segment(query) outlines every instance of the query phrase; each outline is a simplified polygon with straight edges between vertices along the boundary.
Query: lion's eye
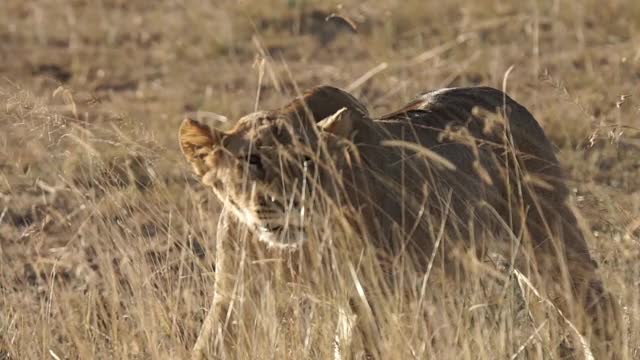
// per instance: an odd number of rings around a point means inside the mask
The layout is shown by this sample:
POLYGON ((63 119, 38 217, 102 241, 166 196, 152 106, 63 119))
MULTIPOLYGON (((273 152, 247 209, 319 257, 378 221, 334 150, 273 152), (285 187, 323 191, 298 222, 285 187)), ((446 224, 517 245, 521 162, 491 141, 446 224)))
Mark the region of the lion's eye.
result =
POLYGON ((263 166, 262 161, 259 155, 255 154, 251 154, 246 157, 246 160, 252 170, 252 171, 261 172, 263 171, 263 166))
POLYGON ((247 160, 250 165, 257 166, 261 166, 261 160, 259 156, 255 154, 250 154, 247 158, 247 160))

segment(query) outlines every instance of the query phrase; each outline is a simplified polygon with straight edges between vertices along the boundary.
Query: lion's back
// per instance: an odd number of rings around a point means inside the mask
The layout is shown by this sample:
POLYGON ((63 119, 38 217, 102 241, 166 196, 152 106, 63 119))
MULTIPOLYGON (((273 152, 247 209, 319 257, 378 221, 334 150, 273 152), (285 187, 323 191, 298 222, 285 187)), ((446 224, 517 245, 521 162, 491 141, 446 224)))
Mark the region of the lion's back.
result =
MULTIPOLYGON (((526 219, 527 227, 535 243, 539 245, 548 244, 549 237, 562 236, 569 252, 587 262, 591 262, 586 243, 572 210, 567 203, 569 192, 563 173, 552 144, 537 121, 527 109, 499 90, 488 87, 467 87, 442 89, 424 93, 401 109, 375 120, 381 125, 392 130, 393 136, 418 143, 455 165, 455 171, 441 171, 429 182, 435 182, 449 189, 463 200, 461 208, 466 208, 465 201, 489 203, 507 223, 512 223, 515 209, 526 219), (562 232, 554 235, 549 233, 549 228, 562 232), (410 139, 405 134, 413 134, 410 139)), ((424 171, 415 171, 414 176, 419 176, 424 171)))
MULTIPOLYGON (((545 196, 552 196, 558 200, 564 200, 568 194, 564 181, 564 176, 554 151, 554 147, 538 122, 528 110, 503 92, 490 87, 457 87, 424 92, 401 109, 380 117, 381 121, 402 117, 410 121, 412 125, 425 127, 439 134, 440 140, 452 131, 464 128, 478 146, 490 147, 499 158, 510 151, 515 151, 522 167, 529 174, 549 184, 555 190, 545 196)), ((444 153, 453 156, 457 155, 444 153)))

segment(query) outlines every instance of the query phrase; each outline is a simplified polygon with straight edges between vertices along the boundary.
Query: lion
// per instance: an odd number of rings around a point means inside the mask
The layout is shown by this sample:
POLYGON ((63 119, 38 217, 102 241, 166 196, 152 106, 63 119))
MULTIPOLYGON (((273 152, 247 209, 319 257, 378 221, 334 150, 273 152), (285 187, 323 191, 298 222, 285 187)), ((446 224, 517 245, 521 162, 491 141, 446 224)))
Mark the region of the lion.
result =
POLYGON ((557 276, 548 286, 565 314, 579 323, 580 316, 569 303, 579 303, 589 319, 580 327, 597 343, 608 344, 615 336, 614 326, 619 316, 615 301, 604 288, 573 210, 568 202, 570 194, 553 146, 538 123, 527 109, 499 90, 487 87, 448 88, 424 93, 400 109, 379 117, 372 117, 365 106, 349 93, 331 86, 318 86, 279 109, 255 112, 239 119, 230 130, 223 131, 189 118, 184 120, 179 131, 180 148, 197 175, 261 241, 272 247, 295 249, 320 238, 327 225, 348 223, 353 231, 390 258, 405 254, 418 269, 425 269, 435 253, 446 251, 437 245, 444 231, 448 240, 444 263, 455 263, 459 254, 470 254, 482 259, 496 252, 519 268, 532 269, 544 279, 557 276))

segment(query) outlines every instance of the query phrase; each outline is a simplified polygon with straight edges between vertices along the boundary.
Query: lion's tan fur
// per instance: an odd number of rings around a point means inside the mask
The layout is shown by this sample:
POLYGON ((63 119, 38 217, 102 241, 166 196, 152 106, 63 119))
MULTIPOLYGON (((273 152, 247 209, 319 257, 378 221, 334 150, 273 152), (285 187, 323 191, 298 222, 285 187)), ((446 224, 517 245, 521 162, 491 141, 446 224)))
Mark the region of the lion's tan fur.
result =
POLYGON ((433 254, 440 251, 435 245, 440 232, 445 229, 448 252, 442 255, 446 263, 456 263, 456 254, 471 252, 481 259, 496 253, 518 266, 541 275, 563 274, 548 290, 558 298, 558 303, 579 302, 591 317, 592 326, 600 339, 609 338, 612 331, 601 326, 607 316, 618 317, 614 302, 603 288, 583 235, 568 202, 569 193, 552 146, 537 122, 527 110, 503 93, 492 88, 471 88, 449 89, 426 93, 399 110, 373 119, 364 105, 347 93, 333 87, 317 87, 280 109, 252 114, 239 120, 233 130, 222 133, 187 118, 180 129, 180 147, 196 172, 221 200, 227 202, 239 218, 271 245, 292 247, 303 239, 318 239, 318 227, 327 225, 321 220, 337 215, 347 219, 356 233, 392 258, 406 254, 418 269, 425 269, 433 254))

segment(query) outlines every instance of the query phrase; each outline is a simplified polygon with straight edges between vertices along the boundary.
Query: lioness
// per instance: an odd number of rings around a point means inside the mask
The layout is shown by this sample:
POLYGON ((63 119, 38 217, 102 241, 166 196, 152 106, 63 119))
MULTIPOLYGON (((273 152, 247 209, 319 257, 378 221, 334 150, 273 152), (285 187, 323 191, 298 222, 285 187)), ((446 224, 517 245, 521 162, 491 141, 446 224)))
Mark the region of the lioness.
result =
POLYGON ((433 254, 439 252, 438 241, 445 232, 448 243, 443 257, 446 263, 455 263, 456 253, 471 253, 480 258, 496 252, 516 265, 546 276, 558 275, 548 288, 557 296, 560 307, 569 315, 580 318, 567 303, 579 302, 591 319, 581 327, 594 330, 594 341, 605 343, 614 331, 604 325, 617 322, 618 311, 602 285, 575 216, 567 203, 569 193, 552 146, 537 122, 528 111, 501 91, 486 87, 444 89, 425 93, 399 110, 376 118, 370 116, 365 106, 348 93, 334 87, 323 86, 312 89, 280 109, 257 112, 243 117, 228 131, 217 130, 191 119, 184 119, 179 132, 181 149, 197 174, 233 212, 267 244, 278 247, 294 247, 307 240, 320 239, 327 226, 345 219, 357 234, 391 257, 407 255, 419 269, 425 269, 433 254))

